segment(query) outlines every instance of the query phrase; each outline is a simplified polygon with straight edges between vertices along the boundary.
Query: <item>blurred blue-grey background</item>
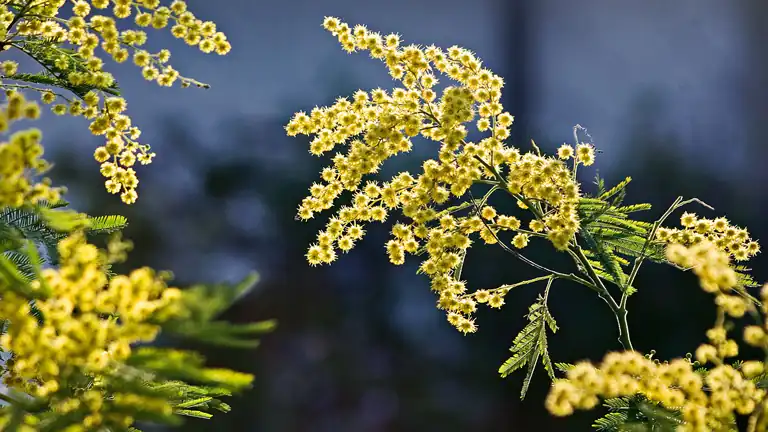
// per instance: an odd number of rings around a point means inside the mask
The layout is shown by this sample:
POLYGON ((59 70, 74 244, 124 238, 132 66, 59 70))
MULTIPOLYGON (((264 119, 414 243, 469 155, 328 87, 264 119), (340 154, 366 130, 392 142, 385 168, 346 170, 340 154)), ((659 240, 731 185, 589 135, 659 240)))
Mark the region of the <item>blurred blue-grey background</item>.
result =
MULTIPOLYGON (((257 378, 253 391, 232 400, 233 412, 210 421, 189 421, 182 430, 283 431, 334 432, 587 430, 598 412, 581 413, 565 420, 551 419, 542 408, 549 380, 538 370, 526 401, 519 401, 521 374, 502 380, 497 373, 513 338, 525 323, 524 313, 543 287, 530 286, 511 293, 501 311, 480 310, 478 333, 464 338, 447 324, 424 277, 416 275, 416 261, 401 267, 390 266, 385 255, 386 226, 372 227, 365 241, 330 267, 309 268, 303 254, 324 220, 305 224, 293 220, 296 207, 325 162, 308 154, 306 138, 287 138, 282 128, 294 111, 331 104, 338 95, 351 95, 355 90, 394 86, 383 65, 364 54, 347 55, 320 25, 326 14, 385 33, 399 32, 408 43, 458 45, 474 50, 488 67, 506 78, 504 104, 516 118, 512 142, 525 150, 531 138, 548 151, 571 138, 574 124, 584 125, 601 151, 596 166, 610 184, 633 175, 628 201, 655 204, 647 219, 655 219, 678 195, 700 197, 722 213, 760 239, 768 238, 763 216, 768 208, 768 56, 768 4, 759 0, 633 0, 473 0, 349 0, 219 1, 189 0, 198 17, 216 21, 234 45, 229 56, 206 56, 159 31, 150 35, 151 48, 171 47, 175 68, 213 86, 210 90, 163 88, 143 81, 136 67, 110 65, 129 99, 129 112, 158 156, 152 165, 140 168, 140 199, 129 208, 104 191, 92 152, 101 139, 89 135, 85 121, 45 115, 43 125, 55 180, 68 186, 74 207, 95 215, 121 212, 132 222, 126 234, 136 245, 130 264, 173 270, 179 284, 237 280, 254 268, 262 274, 260 288, 225 315, 234 322, 277 318, 280 326, 254 351, 206 349, 211 363, 254 372, 257 378)), ((639 293, 630 300, 630 321, 636 348, 668 359, 694 350, 714 318, 711 298, 699 290, 692 275, 647 266, 638 281, 639 293)), ((619 349, 613 317, 603 303, 582 287, 560 283, 554 285, 549 304, 562 329, 549 340, 554 361, 598 360, 605 350, 619 349)), ((464 271, 472 287, 490 287, 537 275, 499 250, 478 248, 471 253, 464 271)), ((547 264, 562 263, 553 251, 532 249, 547 264)), ((753 261, 757 280, 768 280, 762 255, 753 261)), ((583 171, 587 191, 596 170, 583 171)))

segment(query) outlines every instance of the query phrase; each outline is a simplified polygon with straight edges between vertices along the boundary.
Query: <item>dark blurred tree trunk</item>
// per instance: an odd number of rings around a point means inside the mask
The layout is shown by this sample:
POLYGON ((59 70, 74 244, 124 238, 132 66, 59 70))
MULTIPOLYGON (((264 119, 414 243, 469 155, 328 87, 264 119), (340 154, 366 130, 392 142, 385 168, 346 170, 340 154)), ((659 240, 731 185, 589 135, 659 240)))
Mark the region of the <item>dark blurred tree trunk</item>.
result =
POLYGON ((531 80, 535 77, 534 66, 531 54, 536 50, 532 43, 531 31, 535 22, 533 13, 536 7, 534 1, 524 0, 498 0, 498 10, 500 39, 506 42, 503 67, 495 72, 505 79, 505 84, 502 101, 507 111, 516 117, 511 132, 511 143, 519 147, 523 146, 531 139, 530 134, 531 117, 530 100, 531 80))
MULTIPOLYGON (((746 116, 745 122, 748 142, 744 145, 752 160, 768 161, 768 104, 768 27, 765 23, 768 18, 768 3, 762 0, 748 0, 739 3, 743 19, 743 25, 748 63, 744 69, 744 76, 740 86, 742 93, 746 116)), ((764 191, 768 182, 768 170, 758 169, 752 171, 752 184, 764 191)))
MULTIPOLYGON (((768 171, 764 167, 768 157, 768 27, 765 23, 768 18, 768 3, 760 0, 747 0, 741 4, 743 29, 746 41, 747 63, 741 85, 744 107, 747 143, 743 144, 748 160, 753 162, 746 165, 747 169, 735 179, 739 193, 747 203, 740 209, 744 217, 752 219, 751 230, 752 236, 765 242, 767 228, 764 216, 768 210, 768 171)), ((768 265, 758 264, 754 266, 753 276, 760 282, 768 281, 768 265)))

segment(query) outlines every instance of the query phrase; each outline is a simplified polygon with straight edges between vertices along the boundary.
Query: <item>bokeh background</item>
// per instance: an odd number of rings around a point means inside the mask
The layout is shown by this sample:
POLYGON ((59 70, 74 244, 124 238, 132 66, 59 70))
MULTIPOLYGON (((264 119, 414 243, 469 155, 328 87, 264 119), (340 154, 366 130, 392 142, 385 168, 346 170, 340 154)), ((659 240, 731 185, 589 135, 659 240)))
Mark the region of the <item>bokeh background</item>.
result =
MULTIPOLYGON (((206 56, 160 32, 149 38, 153 48, 171 47, 174 64, 181 72, 211 84, 211 90, 164 88, 143 81, 135 67, 110 65, 129 98, 129 112, 159 156, 152 165, 140 168, 140 200, 129 208, 105 192, 92 153, 101 138, 89 136, 85 122, 44 116, 49 156, 56 164, 53 179, 68 186, 74 207, 95 215, 121 213, 130 219, 127 235, 136 245, 130 264, 173 270, 180 284, 238 280, 253 268, 262 273, 259 289, 225 314, 234 322, 277 318, 280 327, 253 351, 206 349, 212 364, 252 371, 258 377, 253 391, 232 400, 233 412, 210 421, 188 421, 183 431, 306 431, 310 432, 587 430, 597 412, 584 413, 565 420, 551 419, 542 408, 549 381, 540 369, 524 402, 519 401, 521 374, 502 380, 497 373, 513 338, 525 323, 524 313, 544 286, 530 286, 511 292, 502 311, 480 310, 478 333, 464 337, 447 324, 424 277, 415 274, 415 260, 399 268, 388 264, 383 246, 387 236, 386 226, 372 227, 364 241, 330 267, 309 268, 303 254, 324 220, 305 224, 293 220, 296 207, 325 162, 308 154, 306 138, 287 138, 282 128, 294 111, 331 104, 337 95, 351 95, 355 90, 394 86, 383 65, 364 54, 347 55, 320 25, 325 15, 337 16, 352 24, 362 23, 381 33, 398 32, 410 43, 464 46, 478 53, 488 67, 506 78, 504 104, 516 118, 512 143, 524 149, 531 138, 548 151, 571 138, 574 124, 585 126, 602 153, 595 167, 581 172, 587 189, 597 170, 612 184, 630 174, 629 202, 651 202, 655 209, 644 216, 654 220, 678 195, 699 197, 717 209, 708 217, 724 213, 759 239, 768 237, 763 217, 768 209, 768 56, 768 3, 761 0, 632 0, 472 0, 354 0, 188 1, 200 18, 215 20, 235 47, 228 57, 206 56)), ((631 298, 629 319, 636 348, 668 359, 695 350, 714 318, 711 298, 700 291, 692 275, 647 265, 638 280, 639 293, 631 298)), ((562 329, 549 340, 554 361, 598 360, 606 350, 619 348, 613 316, 593 294, 579 286, 556 283, 549 304, 562 329)), ((537 275, 499 250, 475 248, 464 269, 472 287, 490 287, 537 275)), ((393 172, 420 159, 418 151, 387 166, 393 172)), ((768 280, 764 255, 753 261, 757 280, 768 280)), ((547 265, 561 262, 554 252, 532 249, 547 265)))

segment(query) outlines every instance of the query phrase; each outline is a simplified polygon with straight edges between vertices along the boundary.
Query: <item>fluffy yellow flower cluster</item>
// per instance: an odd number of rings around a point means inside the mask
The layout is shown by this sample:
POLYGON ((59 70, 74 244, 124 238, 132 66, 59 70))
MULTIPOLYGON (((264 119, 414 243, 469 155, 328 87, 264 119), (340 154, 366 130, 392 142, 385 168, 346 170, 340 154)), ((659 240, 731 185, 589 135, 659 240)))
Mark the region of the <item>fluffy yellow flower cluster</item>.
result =
MULTIPOLYGON (((579 196, 579 186, 564 163, 552 158, 546 158, 529 153, 518 160, 510 163, 510 170, 508 188, 512 193, 519 194, 529 199, 546 205, 548 210, 540 221, 533 222, 531 229, 536 232, 546 231, 549 239, 558 250, 566 249, 569 242, 579 229, 579 223, 576 211, 579 196)), ((590 152, 590 157, 595 158, 590 152)))
POLYGON ((731 431, 733 414, 748 415, 755 411, 756 406, 763 402, 766 392, 759 388, 749 379, 762 371, 763 364, 759 362, 746 362, 739 371, 729 365, 719 364, 704 376, 694 371, 691 361, 687 359, 676 359, 670 362, 660 363, 633 351, 608 353, 598 368, 587 362, 578 363, 567 372, 567 379, 556 381, 546 399, 546 407, 552 414, 560 416, 570 415, 576 409, 593 409, 598 403, 600 398, 609 398, 639 394, 670 409, 679 410, 685 423, 679 426, 677 430, 683 432, 731 431))
MULTIPOLYGON (((449 321, 463 332, 475 331, 475 325, 468 315, 475 310, 475 300, 466 295, 459 269, 475 234, 487 244, 498 243, 498 232, 507 230, 517 232, 512 242, 516 248, 526 247, 530 236, 546 237, 559 249, 565 249, 580 225, 575 211, 580 189, 573 175, 577 164, 590 165, 594 159, 594 148, 589 144, 579 144, 576 149, 561 149, 560 160, 535 153, 521 154, 518 149, 505 145, 513 119, 500 102, 503 79, 482 66, 481 62, 471 51, 455 46, 445 51, 435 46, 402 45, 397 33, 383 36, 360 25, 352 27, 329 16, 322 25, 336 37, 346 51, 367 50, 371 57, 385 62, 391 76, 402 83, 403 87, 391 90, 356 91, 351 100, 340 97, 334 105, 296 113, 286 127, 287 135, 314 135, 310 143, 310 153, 321 155, 343 145, 348 151, 334 154, 331 165, 321 171, 322 182, 313 184, 298 210, 298 217, 304 220, 331 208, 344 191, 352 192, 352 203, 339 208, 307 252, 307 259, 312 266, 336 260, 337 251, 348 252, 364 235, 363 223, 374 221, 384 221, 391 210, 399 209, 409 221, 394 225, 387 252, 392 263, 403 264, 406 254, 428 253, 420 268, 432 279, 432 287, 440 294, 439 307, 447 311, 449 321), (417 176, 404 171, 386 182, 363 181, 366 175, 375 174, 387 159, 412 149, 413 139, 420 137, 439 143, 438 158, 426 160, 417 176), (536 217, 531 223, 531 231, 521 229, 521 221, 512 216, 499 214, 485 203, 492 192, 503 188, 525 208, 531 207, 536 217), (482 201, 466 200, 470 187, 478 182, 494 186, 482 201), (468 141, 467 123, 474 121, 478 131, 491 135, 476 142, 468 141), (438 96, 439 73, 455 81, 457 85, 444 87, 438 96), (458 206, 444 207, 453 198, 465 198, 458 206), (572 158, 574 170, 568 169, 563 161, 572 158)), ((490 304, 500 306, 502 302, 499 291, 493 295, 479 294, 483 301, 493 298, 490 304)))
MULTIPOLYGON (((730 250, 743 250, 730 247, 730 241, 725 249, 710 240, 701 240, 688 247, 672 242, 667 248, 667 258, 675 264, 692 269, 699 279, 704 290, 716 294, 715 303, 718 307, 718 319, 715 326, 706 332, 709 342, 698 347, 695 356, 700 364, 713 363, 714 367, 704 374, 694 372, 690 359, 678 359, 662 364, 633 351, 608 353, 600 366, 596 367, 587 362, 581 362, 567 372, 567 379, 555 382, 546 400, 547 409, 553 414, 560 416, 570 415, 576 409, 591 409, 598 403, 598 399, 641 394, 650 400, 661 403, 666 408, 679 411, 685 423, 678 427, 679 431, 731 431, 734 415, 753 415, 751 421, 758 431, 768 429, 768 400, 765 389, 759 389, 751 379, 765 372, 765 363, 761 361, 745 361, 737 368, 724 363, 725 359, 737 356, 739 352, 737 342, 727 336, 725 317, 741 318, 752 305, 745 297, 729 294, 739 287, 740 281, 730 262, 730 250)), ((743 337, 745 342, 768 352, 767 324, 746 326, 743 337)), ((717 226, 715 232, 735 231, 729 237, 745 230, 730 227, 725 219, 721 218, 710 223, 717 226)), ((768 283, 761 289, 762 311, 768 317, 768 283)), ((689 212, 683 215, 683 225, 695 228, 697 220, 689 212)), ((710 229, 703 229, 695 234, 706 235, 710 229)), ((749 237, 741 235, 738 241, 743 243, 749 237)))
MULTIPOLYGON (((715 295, 715 303, 721 312, 735 318, 741 318, 751 306, 750 300, 735 293, 734 289, 739 288, 738 274, 731 267, 728 253, 721 250, 713 243, 706 240, 692 246, 688 247, 677 244, 670 244, 667 248, 667 257, 671 262, 686 268, 691 268, 698 278, 702 289, 715 295)), ((723 325, 724 315, 713 329, 708 330, 707 334, 710 344, 701 345, 697 350, 697 357, 701 362, 714 361, 728 357, 735 357, 738 353, 738 347, 735 341, 727 338, 726 331, 723 325)), ((764 295, 768 295, 768 291, 764 291, 764 295)))
POLYGON ((730 315, 738 317, 744 314, 746 306, 744 299, 740 297, 727 295, 739 282, 737 273, 731 268, 728 254, 719 249, 714 243, 705 240, 689 247, 674 243, 670 244, 665 251, 669 261, 685 268, 690 268, 698 278, 701 286, 705 291, 716 294, 716 302, 731 305, 735 308, 730 315))
MULTIPOLYGON (((140 130, 131 125, 131 118, 125 115, 126 101, 111 91, 115 81, 112 75, 104 70, 104 62, 97 52, 98 47, 116 62, 121 63, 132 57, 135 64, 141 68, 145 79, 155 81, 162 86, 171 86, 179 80, 184 88, 193 85, 204 88, 208 85, 183 76, 169 64, 170 52, 165 48, 153 54, 143 48, 148 38, 144 30, 118 30, 117 20, 135 17, 136 26, 160 29, 170 26, 172 34, 206 53, 227 54, 231 48, 225 34, 217 30, 214 22, 198 20, 183 0, 174 0, 169 7, 161 6, 159 0, 55 0, 42 2, 30 1, 12 9, 5 3, 0 5, 0 46, 15 48, 36 59, 51 75, 71 88, 86 86, 95 89, 75 100, 71 100, 50 90, 28 86, 3 83, 6 88, 18 87, 40 91, 44 103, 54 103, 60 98, 67 102, 52 105, 54 114, 81 116, 91 121, 90 128, 93 134, 106 137, 106 145, 98 148, 93 157, 102 164, 102 173, 107 176, 106 187, 110 193, 119 193, 123 201, 130 204, 137 199, 136 188, 138 181, 132 167, 137 160, 143 164, 149 164, 155 155, 148 145, 139 143, 140 130), (91 13, 111 7, 113 17, 91 13), (74 49, 49 50, 41 42, 74 49)), ((11 80, 19 79, 15 62, 4 62, 3 67, 3 78, 11 80)))
MULTIPOLYGON (((48 165, 41 157, 43 153, 43 148, 40 143, 42 135, 38 129, 30 129, 12 134, 7 142, 0 142, 0 207, 9 206, 18 207, 25 203, 35 203, 41 200, 57 202, 63 189, 51 187, 50 179, 44 178, 40 183, 34 183, 29 174, 39 175, 47 171, 48 165)), ((39 107, 35 101, 26 101, 22 93, 10 91, 6 95, 5 103, 0 109, 0 133, 7 132, 12 122, 24 118, 37 118, 39 114, 39 107)))
MULTIPOLYGON (((116 243, 110 247, 116 254, 103 251, 86 242, 83 234, 75 233, 59 242, 58 249, 62 263, 58 269, 44 269, 31 286, 46 294, 36 301, 35 306, 42 312, 44 319, 40 320, 30 313, 30 305, 27 299, 5 288, 0 308, 0 315, 10 321, 8 332, 0 337, 0 346, 4 351, 13 352, 13 359, 7 363, 4 378, 4 384, 38 396, 50 395, 73 384, 69 380, 82 374, 95 375, 106 372, 113 366, 125 360, 131 353, 131 343, 153 341, 160 327, 148 321, 159 322, 176 314, 179 307, 180 290, 166 287, 165 279, 148 268, 136 269, 128 275, 107 276, 105 265, 114 261, 123 249, 116 243)), ((92 415, 87 420, 92 426, 98 425, 98 405, 103 402, 103 395, 94 387, 92 397, 85 397, 84 403, 93 398, 92 415)), ((58 405, 79 404, 66 398, 54 402, 58 405)))
MULTIPOLYGON (((78 393, 77 397, 61 398, 51 405, 53 410, 63 416, 86 412, 90 413, 80 422, 58 429, 64 432, 84 432, 96 430, 132 430, 131 425, 135 423, 135 418, 128 414, 121 413, 117 411, 151 413, 156 415, 167 416, 173 413, 173 408, 163 399, 143 395, 119 393, 111 393, 108 400, 105 400, 105 394, 100 389, 94 388, 78 393), (111 412, 103 412, 108 405, 111 412)), ((40 432, 40 419, 31 414, 13 415, 5 414, 0 419, 0 428, 6 428, 13 424, 14 430, 20 432, 40 432)))
POLYGON ((685 246, 694 245, 705 240, 714 243, 718 249, 728 253, 729 256, 738 261, 746 261, 761 251, 758 242, 752 240, 746 229, 731 225, 725 217, 720 217, 713 220, 698 217, 695 213, 686 212, 681 217, 681 224, 684 229, 658 228, 657 233, 657 239, 666 243, 676 243, 685 246))
MULTIPOLYGON (((153 54, 141 48, 147 42, 147 33, 141 30, 118 30, 115 19, 126 19, 134 16, 136 26, 160 29, 170 26, 174 37, 182 39, 189 45, 197 46, 204 53, 215 52, 222 55, 228 53, 231 48, 225 34, 217 30, 215 23, 198 19, 192 12, 188 11, 186 1, 174 0, 170 7, 162 6, 160 0, 57 0, 45 2, 29 2, 19 10, 10 10, 7 5, 0 5, 0 19, 3 25, 4 45, 14 45, 16 36, 35 37, 71 44, 77 47, 77 53, 87 61, 87 69, 69 74, 68 79, 72 85, 89 84, 99 87, 107 87, 114 82, 111 74, 102 70, 103 62, 95 52, 99 46, 118 63, 126 62, 133 54, 134 63, 142 69, 144 77, 164 86, 171 86, 178 78, 188 86, 197 82, 183 77, 168 63, 171 54, 165 49, 153 54), (110 7, 114 17, 96 14, 91 15, 94 9, 103 10, 110 7), (60 18, 65 7, 71 8, 72 17, 68 19, 60 18)), ((71 59, 63 55, 58 60, 60 69, 68 69, 71 59)))
MULTIPOLYGON (((77 398, 67 398, 53 404, 53 409, 63 416, 84 411, 92 413, 81 422, 57 429, 63 432, 83 432, 97 430, 129 430, 135 419, 131 416, 112 412, 104 414, 99 413, 107 404, 125 411, 133 410, 168 415, 172 413, 172 408, 162 399, 132 394, 113 394, 109 401, 105 402, 104 395, 100 390, 92 389, 80 393, 77 398)), ((0 417, 0 428, 8 428, 20 432, 37 432, 41 430, 39 418, 31 414, 13 415, 6 414, 0 417)))
POLYGON ((573 158, 585 166, 589 166, 593 164, 595 159, 594 149, 590 144, 582 143, 577 145, 575 151, 572 145, 564 144, 559 147, 557 153, 559 158, 565 160, 573 158))

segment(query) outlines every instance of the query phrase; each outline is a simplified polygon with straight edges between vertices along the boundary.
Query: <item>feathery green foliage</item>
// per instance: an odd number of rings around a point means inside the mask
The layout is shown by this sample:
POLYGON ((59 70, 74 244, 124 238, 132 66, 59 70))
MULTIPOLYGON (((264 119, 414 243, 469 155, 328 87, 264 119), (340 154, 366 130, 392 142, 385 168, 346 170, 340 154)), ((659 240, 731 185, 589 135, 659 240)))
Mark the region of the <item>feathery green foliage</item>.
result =
POLYGON ((547 304, 548 294, 553 281, 549 278, 544 294, 539 296, 536 302, 530 306, 527 316, 529 322, 515 338, 510 349, 512 355, 499 369, 502 378, 517 370, 527 366, 526 375, 524 379, 521 391, 521 400, 525 397, 536 367, 540 358, 542 363, 550 378, 554 379, 554 372, 547 348, 547 327, 555 334, 558 328, 555 320, 550 313, 547 304))
POLYGON ((182 318, 174 319, 165 322, 165 330, 170 333, 202 341, 210 344, 233 347, 251 348, 257 346, 259 342, 256 337, 273 329, 276 323, 272 320, 243 324, 236 324, 220 321, 213 321, 216 316, 228 308, 236 301, 249 293, 258 281, 258 275, 253 273, 235 285, 228 284, 196 285, 189 288, 184 291, 182 300, 187 312, 182 318))
POLYGON ((596 420, 592 425, 597 431, 605 432, 674 432, 682 422, 679 417, 679 413, 666 409, 658 403, 650 400, 641 395, 606 399, 603 404, 609 411, 606 415, 596 420))
POLYGON ((579 233, 585 244, 585 255, 592 259, 590 263, 599 277, 630 295, 637 291, 629 284, 630 276, 624 269, 629 263, 628 259, 641 257, 660 262, 665 262, 663 245, 647 241, 651 233, 652 225, 646 222, 630 220, 629 213, 651 209, 650 204, 638 204, 626 206, 621 205, 626 195, 626 188, 631 181, 630 176, 607 191, 603 191, 605 181, 598 177, 598 198, 585 197, 580 200, 578 211, 582 226, 579 233))

